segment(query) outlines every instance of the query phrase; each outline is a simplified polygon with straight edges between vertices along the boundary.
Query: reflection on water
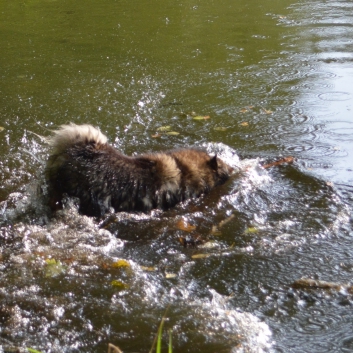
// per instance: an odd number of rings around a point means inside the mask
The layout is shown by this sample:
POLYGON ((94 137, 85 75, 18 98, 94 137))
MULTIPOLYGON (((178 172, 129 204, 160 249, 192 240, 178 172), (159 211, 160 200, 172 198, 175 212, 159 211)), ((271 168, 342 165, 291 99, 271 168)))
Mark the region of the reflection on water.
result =
POLYGON ((233 1, 210 2, 156 2, 153 8, 149 4, 109 1, 98 5, 93 1, 48 1, 15 3, 2 0, 0 44, 5 49, 0 58, 1 73, 0 170, 0 352, 11 346, 36 348, 48 352, 105 352, 110 341, 128 352, 144 352, 151 345, 160 320, 168 307, 166 329, 172 329, 174 352, 301 352, 305 350, 315 352, 350 351, 352 344, 350 308, 352 304, 352 293, 313 289, 293 289, 291 284, 302 276, 346 284, 350 282, 353 267, 351 246, 353 189, 352 140, 352 3, 346 0, 330 2, 239 2, 236 7, 233 1), (201 146, 235 166, 237 171, 230 182, 200 200, 192 200, 166 212, 155 211, 150 214, 110 214, 100 221, 79 215, 74 200, 67 200, 66 208, 52 217, 45 204, 46 190, 42 174, 49 150, 39 135, 47 136, 50 129, 70 121, 98 125, 119 150, 129 154, 189 145, 201 146), (265 170, 259 166, 288 155, 295 156, 295 164, 278 166, 265 170), (167 126, 174 134, 159 133, 167 126), (184 246, 180 239, 195 239, 184 246))

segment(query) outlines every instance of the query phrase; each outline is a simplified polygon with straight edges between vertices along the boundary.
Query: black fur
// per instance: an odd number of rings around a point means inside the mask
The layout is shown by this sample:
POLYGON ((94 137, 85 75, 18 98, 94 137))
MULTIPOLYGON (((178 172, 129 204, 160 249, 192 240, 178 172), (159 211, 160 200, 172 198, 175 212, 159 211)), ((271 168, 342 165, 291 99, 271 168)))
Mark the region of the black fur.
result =
POLYGON ((60 130, 54 132, 54 136, 50 140, 53 152, 48 161, 46 171, 46 178, 48 182, 52 209, 60 208, 64 194, 79 198, 80 202, 79 211, 86 215, 93 216, 101 216, 113 207, 115 211, 140 211, 147 212, 154 208, 167 209, 188 198, 198 197, 202 194, 223 183, 228 179, 233 169, 227 165, 216 156, 210 157, 206 152, 194 149, 186 149, 174 150, 158 153, 145 154, 134 157, 125 156, 108 144, 105 136, 96 129, 89 125, 63 125, 60 130))

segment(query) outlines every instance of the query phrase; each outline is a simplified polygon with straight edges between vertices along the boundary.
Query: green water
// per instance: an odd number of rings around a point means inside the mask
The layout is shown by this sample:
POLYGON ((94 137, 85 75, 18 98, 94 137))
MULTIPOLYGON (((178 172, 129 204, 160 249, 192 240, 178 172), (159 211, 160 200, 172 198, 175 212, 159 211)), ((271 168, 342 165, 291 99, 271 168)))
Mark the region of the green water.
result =
MULTIPOLYGON (((137 4, 120 1, 108 1, 98 4, 92 1, 76 2, 31 1, 19 3, 15 2, 1 4, 1 68, 2 74, 1 95, 3 110, 2 116, 8 130, 18 139, 24 128, 33 129, 35 125, 48 126, 70 121, 95 123, 111 132, 116 127, 121 129, 140 113, 142 124, 149 125, 152 113, 161 125, 174 113, 169 109, 157 109, 159 104, 174 102, 182 103, 185 111, 195 110, 200 114, 211 114, 214 123, 235 124, 240 117, 235 116, 243 104, 254 104, 254 99, 259 100, 239 78, 240 71, 269 57, 279 57, 281 49, 277 15, 285 15, 287 11, 283 2, 274 2, 265 6, 254 1, 234 4, 233 1, 200 3, 186 2, 179 3, 153 2, 141 2, 137 4), (150 100, 148 112, 140 112, 138 104, 141 99, 150 100), (221 110, 231 110, 228 114, 221 110)), ((199 131, 206 135, 211 130, 209 126, 199 131)), ((263 95, 269 88, 263 87, 263 95)))
POLYGON ((148 351, 164 311, 169 307, 167 327, 173 330, 175 352, 212 353, 271 350, 278 352, 346 352, 352 349, 351 320, 352 294, 321 291, 292 290, 291 283, 302 276, 341 283, 351 282, 352 254, 351 250, 353 183, 352 67, 353 7, 350 1, 211 1, 58 1, 54 0, 0 1, 0 353, 10 346, 31 347, 48 352, 106 352, 109 341, 127 352, 148 351), (236 180, 205 199, 163 214, 133 217, 118 215, 100 222, 77 215, 72 208, 51 220, 39 198, 44 189, 42 171, 50 150, 37 135, 47 136, 54 127, 70 122, 98 125, 120 151, 130 153, 220 142, 221 156, 230 149, 244 159, 272 161, 291 154, 296 164, 269 170, 265 176, 251 164, 243 179, 236 180), (212 240, 216 250, 183 248, 177 238, 186 236, 176 225, 181 217, 196 227, 193 235, 212 240), (109 266, 120 258, 131 262, 132 272, 122 274, 109 266), (111 284, 115 279, 128 283, 130 288, 121 292, 111 284), (54 269, 48 271, 48 258, 61 261, 54 269), (196 260, 192 256, 200 252, 209 252, 211 256, 196 260), (164 126, 170 126, 171 135, 158 133, 164 126), (221 235, 211 234, 215 225, 221 227, 221 235), (141 270, 150 266, 154 271, 141 270))

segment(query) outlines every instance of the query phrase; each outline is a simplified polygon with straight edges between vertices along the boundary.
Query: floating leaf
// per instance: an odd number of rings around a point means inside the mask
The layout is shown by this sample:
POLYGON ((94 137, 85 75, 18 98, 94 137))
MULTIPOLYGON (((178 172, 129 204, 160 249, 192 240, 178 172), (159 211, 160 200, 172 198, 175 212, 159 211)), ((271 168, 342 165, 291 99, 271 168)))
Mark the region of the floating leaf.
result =
POLYGON ((202 248, 205 249, 212 249, 219 248, 219 243, 215 241, 209 241, 199 246, 202 248))
POLYGON ((272 114, 273 112, 273 111, 265 109, 266 108, 262 108, 262 112, 266 114, 272 114))
POLYGON ((141 269, 145 271, 153 272, 156 271, 156 268, 152 266, 140 266, 141 269))
POLYGON ((221 228, 222 227, 226 224, 230 222, 235 216, 236 215, 232 214, 226 218, 219 223, 219 227, 221 228))
POLYGON ((118 347, 110 343, 109 342, 108 349, 108 353, 123 353, 118 347))
POLYGON ((243 122, 239 124, 242 125, 240 126, 246 127, 250 124, 247 122, 243 122))
POLYGON ((213 225, 211 230, 211 234, 215 236, 220 236, 222 234, 218 227, 219 226, 213 225))
POLYGON ((353 292, 353 286, 349 284, 344 284, 333 282, 329 282, 320 280, 316 280, 309 278, 301 278, 292 283, 292 287, 296 289, 326 289, 340 291, 343 289, 348 291, 351 295, 353 292))
POLYGON ((175 131, 171 131, 171 126, 162 126, 158 128, 157 129, 157 133, 152 135, 152 138, 157 138, 162 136, 162 134, 168 134, 166 135, 176 136, 180 134, 180 133, 175 131))
POLYGON ((66 268, 59 260, 57 261, 54 259, 46 259, 45 262, 46 262, 45 273, 45 277, 49 278, 54 277, 55 277, 66 272, 66 268))
POLYGON ((6 129, 4 127, 0 126, 0 132, 4 131, 6 129))
POLYGON ((214 130, 217 131, 223 131, 221 132, 227 131, 228 128, 226 127, 214 127, 214 130))
POLYGON ((131 266, 129 262, 123 259, 119 259, 118 261, 114 262, 111 266, 111 267, 116 268, 131 268, 131 266))
POLYGON ((175 278, 177 277, 177 274, 173 273, 165 273, 165 277, 168 279, 175 278))
POLYGON ((171 130, 171 126, 162 126, 158 128, 157 127, 157 131, 162 132, 167 132, 171 130))
POLYGON ((210 119, 210 116, 209 115, 205 116, 197 115, 193 117, 193 120, 206 120, 210 119))
POLYGON ((245 230, 245 234, 253 234, 258 232, 258 229, 255 227, 249 227, 245 230))
POLYGON ((34 353, 43 353, 40 351, 36 350, 32 348, 27 348, 29 347, 25 348, 29 351, 27 352, 34 353))
POLYGON ((101 266, 104 270, 106 270, 110 268, 110 266, 106 263, 102 263, 101 266))
POLYGON ((280 160, 267 164, 263 165, 262 167, 265 169, 275 166, 281 165, 285 163, 287 163, 289 164, 294 162, 294 157, 290 156, 289 156, 280 160))
POLYGON ((248 111, 254 108, 254 106, 248 106, 243 108, 238 112, 243 113, 245 113, 250 112, 248 111))
POLYGON ((196 226, 193 226, 191 225, 183 219, 180 219, 177 223, 176 225, 179 230, 181 230, 185 231, 190 232, 196 229, 196 226))
POLYGON ((111 285, 115 288, 120 290, 124 290, 129 288, 129 286, 123 282, 118 280, 113 280, 112 282, 111 280, 111 285))
POLYGON ((211 254, 205 253, 203 254, 196 254, 192 255, 193 260, 194 259, 207 258, 211 256, 211 254))
POLYGON ((211 234, 217 236, 221 235, 221 233, 220 228, 221 228, 232 220, 235 216, 234 214, 230 214, 229 216, 220 222, 219 223, 218 225, 213 225, 211 230, 211 234))
POLYGON ((175 136, 176 136, 180 134, 179 132, 173 131, 169 131, 165 133, 168 135, 175 136))
POLYGON ((183 245, 185 248, 187 244, 186 245, 186 241, 185 237, 179 237, 178 239, 182 246, 183 245))

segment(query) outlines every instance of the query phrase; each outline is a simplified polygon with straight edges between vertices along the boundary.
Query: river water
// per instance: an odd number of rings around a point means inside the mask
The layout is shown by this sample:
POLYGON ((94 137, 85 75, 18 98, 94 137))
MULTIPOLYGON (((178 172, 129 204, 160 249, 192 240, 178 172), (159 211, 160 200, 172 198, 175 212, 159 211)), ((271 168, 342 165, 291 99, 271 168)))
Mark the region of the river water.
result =
POLYGON ((137 3, 123 0, 85 1, 27 0, 16 2, 0 1, 0 109, 0 352, 25 350, 29 347, 45 352, 106 352, 110 342, 126 352, 147 352, 150 348, 162 317, 166 316, 163 349, 167 351, 168 329, 172 335, 174 352, 351 352, 353 348, 353 298, 349 286, 353 270, 353 252, 352 248, 353 154, 353 3, 349 1, 230 1, 141 1, 137 3), (201 146, 236 167, 237 172, 229 182, 205 197, 182 204, 169 211, 146 214, 110 214, 99 220, 79 215, 74 200, 66 200, 65 209, 51 216, 45 203, 46 187, 42 173, 50 151, 42 137, 62 123, 90 123, 101 128, 115 147, 128 154, 186 146, 201 146), (342 287, 322 288, 293 287, 293 283, 302 278, 332 282, 342 287), (295 162, 264 169, 259 166, 293 155, 295 162), (198 245, 184 247, 180 240, 198 239, 198 245))

